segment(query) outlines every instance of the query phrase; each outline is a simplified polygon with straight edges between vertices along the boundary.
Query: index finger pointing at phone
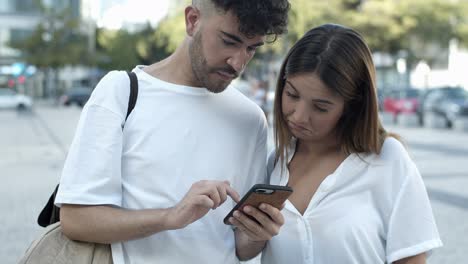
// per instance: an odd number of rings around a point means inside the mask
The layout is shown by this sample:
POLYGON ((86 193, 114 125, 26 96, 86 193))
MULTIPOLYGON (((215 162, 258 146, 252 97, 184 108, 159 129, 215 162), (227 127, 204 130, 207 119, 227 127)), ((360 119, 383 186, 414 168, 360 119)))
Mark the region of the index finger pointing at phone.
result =
POLYGON ((231 186, 227 185, 226 186, 226 191, 227 193, 236 203, 240 201, 240 196, 231 186))

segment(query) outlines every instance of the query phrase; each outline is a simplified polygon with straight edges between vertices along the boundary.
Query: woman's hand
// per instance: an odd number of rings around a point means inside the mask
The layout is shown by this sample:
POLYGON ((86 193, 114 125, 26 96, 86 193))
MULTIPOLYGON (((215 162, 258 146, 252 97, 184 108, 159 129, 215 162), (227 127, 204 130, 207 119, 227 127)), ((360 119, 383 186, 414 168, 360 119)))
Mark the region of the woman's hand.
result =
POLYGON ((243 212, 239 211, 235 211, 232 217, 229 219, 230 223, 236 227, 246 235, 250 241, 257 242, 267 241, 278 234, 282 225, 284 224, 284 218, 280 210, 268 204, 263 203, 257 208, 250 206, 246 206, 243 208, 243 212))

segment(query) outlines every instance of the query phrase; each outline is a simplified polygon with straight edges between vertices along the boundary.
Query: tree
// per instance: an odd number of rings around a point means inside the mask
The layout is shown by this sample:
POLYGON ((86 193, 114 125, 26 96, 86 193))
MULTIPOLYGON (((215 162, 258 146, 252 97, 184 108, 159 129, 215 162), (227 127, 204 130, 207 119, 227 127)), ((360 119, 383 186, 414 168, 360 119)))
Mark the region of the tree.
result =
POLYGON ((154 28, 148 24, 140 30, 133 32, 129 32, 125 29, 115 30, 98 29, 98 49, 100 53, 98 65, 105 69, 129 69, 137 64, 143 64, 147 65, 163 59, 173 53, 185 36, 185 31, 184 16, 181 10, 182 6, 179 2, 175 7, 174 11, 167 16, 154 28))
POLYGON ((131 70, 135 65, 140 64, 137 51, 136 49, 137 37, 134 33, 131 33, 123 29, 117 30, 98 29, 97 34, 97 48, 98 54, 97 65, 101 68, 107 70, 113 70, 117 69, 126 70, 131 70))
POLYGON ((354 28, 364 36, 372 51, 386 53, 396 56, 404 50, 410 63, 423 59, 429 62, 437 60, 437 56, 440 56, 440 50, 446 48, 451 39, 459 39, 462 43, 468 44, 468 19, 465 14, 468 10, 468 1, 464 0, 445 1, 440 0, 339 0, 323 1, 291 0, 291 8, 289 26, 288 45, 292 44, 309 29, 324 23, 337 23, 354 28), (433 49, 434 45, 440 47, 440 49, 433 49), (439 50, 437 53, 432 50, 439 50))
MULTIPOLYGON (((445 49, 452 38, 458 39, 462 45, 468 43, 468 19, 465 15, 468 11, 468 0, 454 0, 450 1, 438 0, 343 0, 316 1, 304 0, 291 0, 291 10, 289 16, 288 34, 279 38, 273 45, 266 45, 260 48, 249 66, 264 72, 263 67, 267 67, 273 61, 282 59, 286 54, 287 50, 308 30, 316 26, 326 23, 337 23, 354 28, 362 34, 373 52, 382 52, 396 57, 406 54, 409 68, 422 58, 430 63, 440 60, 441 54, 440 49, 445 49)), ((98 30, 98 48, 101 53, 99 65, 106 69, 129 69, 136 64, 149 64, 169 56, 183 40, 185 36, 185 28, 183 7, 188 1, 181 0, 173 3, 173 11, 154 28, 149 25, 137 32, 98 30)))
POLYGON ((144 29, 137 34, 137 39, 136 48, 138 57, 142 64, 147 65, 151 64, 157 61, 164 59, 172 53, 169 47, 169 41, 166 36, 164 38, 157 36, 157 32, 162 29, 160 27, 153 29, 149 23, 144 29))
POLYGON ((466 1, 461 2, 455 1, 427 0, 401 1, 398 7, 402 13, 402 17, 413 22, 408 24, 406 36, 402 43, 402 49, 409 50, 410 61, 423 60, 427 61, 431 65, 439 59, 441 49, 447 48, 450 40, 455 39, 463 40, 468 38, 468 32, 464 33, 460 30, 468 25, 465 13, 466 1))
POLYGON ((46 73, 46 89, 45 96, 55 96, 58 83, 58 79, 57 70, 66 65, 75 65, 79 64, 88 65, 92 63, 92 59, 88 56, 87 43, 87 38, 80 30, 80 21, 72 15, 71 9, 68 8, 60 10, 52 7, 48 7, 38 1, 42 16, 40 23, 35 28, 30 36, 20 41, 8 43, 11 47, 22 51, 23 59, 29 64, 35 65, 39 69, 46 73))

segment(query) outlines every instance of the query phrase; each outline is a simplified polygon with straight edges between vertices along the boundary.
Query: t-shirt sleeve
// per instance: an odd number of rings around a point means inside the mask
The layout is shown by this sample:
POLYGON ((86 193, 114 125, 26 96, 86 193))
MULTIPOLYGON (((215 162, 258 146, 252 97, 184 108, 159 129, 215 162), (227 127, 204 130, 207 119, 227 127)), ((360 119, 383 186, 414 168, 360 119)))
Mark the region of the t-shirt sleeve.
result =
POLYGON ((267 175, 268 183, 270 183, 271 175, 273 171, 275 166, 276 151, 277 150, 273 149, 268 156, 267 161, 267 175))
POLYGON ((255 149, 254 152, 253 157, 248 175, 252 180, 245 187, 244 185, 244 190, 249 190, 253 184, 261 183, 263 184, 267 182, 266 164, 267 154, 267 131, 268 129, 266 120, 262 112, 260 115, 259 113, 260 119, 257 133, 255 149))
POLYGON ((59 190, 55 201, 56 205, 67 204, 98 205, 110 205, 121 206, 122 196, 121 161, 122 145, 122 126, 124 121, 125 105, 128 100, 129 88, 125 91, 122 86, 129 86, 129 78, 116 71, 105 76, 96 87, 90 99, 83 109, 76 131, 65 162, 61 177, 59 190))
POLYGON ((432 249, 442 246, 426 189, 420 174, 414 163, 407 159, 402 166, 402 173, 406 175, 395 201, 389 222, 386 250, 387 252, 387 262, 392 263, 400 259, 420 254, 425 252, 429 254, 432 249))

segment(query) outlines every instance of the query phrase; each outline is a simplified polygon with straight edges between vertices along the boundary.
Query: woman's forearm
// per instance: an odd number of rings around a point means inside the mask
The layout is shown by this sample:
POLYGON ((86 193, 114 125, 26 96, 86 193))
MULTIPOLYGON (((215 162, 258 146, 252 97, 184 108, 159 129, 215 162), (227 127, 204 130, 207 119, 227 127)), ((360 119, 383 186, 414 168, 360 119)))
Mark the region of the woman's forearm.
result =
POLYGON ((266 241, 264 241, 258 242, 249 240, 247 236, 240 229, 237 229, 233 232, 235 232, 236 248, 236 254, 239 259, 239 260, 244 261, 251 259, 255 257, 262 251, 266 244, 266 241))

